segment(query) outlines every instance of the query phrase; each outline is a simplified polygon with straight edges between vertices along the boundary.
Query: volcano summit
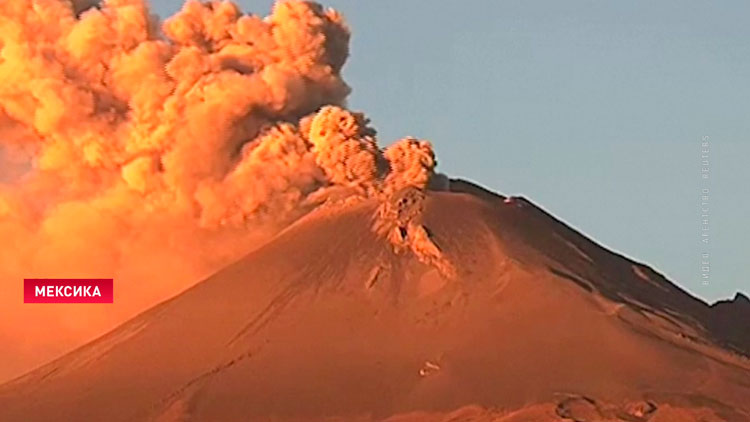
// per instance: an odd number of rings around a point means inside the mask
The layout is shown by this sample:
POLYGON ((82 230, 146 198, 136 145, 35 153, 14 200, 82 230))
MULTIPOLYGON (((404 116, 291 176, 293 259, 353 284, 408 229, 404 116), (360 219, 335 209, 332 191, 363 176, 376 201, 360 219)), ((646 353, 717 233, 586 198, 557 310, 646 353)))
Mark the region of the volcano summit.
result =
POLYGON ((750 316, 744 296, 712 307, 688 295, 652 269, 603 249, 523 198, 505 198, 456 179, 446 191, 405 190, 394 194, 389 203, 367 198, 341 206, 323 206, 293 224, 265 246, 177 296, 149 310, 97 340, 0 388, 0 421, 94 420, 229 421, 387 420, 392 421, 626 421, 631 422, 750 421, 750 343, 747 327, 750 316))

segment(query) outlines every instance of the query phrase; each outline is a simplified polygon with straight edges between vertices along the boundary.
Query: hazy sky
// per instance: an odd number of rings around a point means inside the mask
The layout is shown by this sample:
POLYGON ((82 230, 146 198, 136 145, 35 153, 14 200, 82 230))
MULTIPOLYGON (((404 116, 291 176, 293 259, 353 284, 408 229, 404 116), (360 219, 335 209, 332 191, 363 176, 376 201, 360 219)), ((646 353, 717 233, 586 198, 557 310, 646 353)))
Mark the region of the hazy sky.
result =
MULTIPOLYGON (((750 2, 603 1, 377 1, 333 0, 323 3, 344 13, 353 30, 350 56, 344 75, 354 90, 348 106, 366 112, 378 130, 381 146, 408 134, 428 139, 436 146, 440 171, 472 180, 504 194, 523 195, 607 247, 652 266, 689 291, 709 300, 730 296, 738 290, 750 291, 750 170, 750 70, 750 2), (701 139, 709 136, 709 180, 701 179, 701 139), (708 189, 708 221, 701 221, 701 189, 708 189), (701 256, 709 252, 707 286, 702 281, 701 256), (701 241, 702 227, 708 235, 708 246, 701 241)), ((183 3, 179 0, 152 0, 155 11, 163 17, 173 14, 183 3)), ((244 11, 267 15, 271 1, 237 1, 244 11)))

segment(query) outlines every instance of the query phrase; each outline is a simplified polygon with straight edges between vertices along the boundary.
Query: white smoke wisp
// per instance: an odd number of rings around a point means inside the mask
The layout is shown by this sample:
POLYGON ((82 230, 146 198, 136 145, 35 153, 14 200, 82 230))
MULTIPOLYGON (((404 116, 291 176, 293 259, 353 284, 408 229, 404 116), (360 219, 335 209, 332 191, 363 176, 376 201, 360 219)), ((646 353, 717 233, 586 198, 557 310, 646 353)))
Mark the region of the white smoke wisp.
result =
POLYGON ((340 73, 348 54, 349 30, 338 13, 308 1, 279 1, 267 18, 241 13, 233 3, 188 1, 180 11, 161 25, 142 0, 5 0, 0 11, 0 173, 0 237, 9 247, 0 248, 0 307, 8 317, 0 318, 0 381, 99 334, 142 309, 176 293, 261 244, 281 228, 310 210, 310 196, 339 186, 356 195, 380 195, 405 186, 424 188, 433 173, 435 158, 428 142, 407 139, 381 151, 365 116, 342 108, 349 90, 340 73), (115 277, 115 305, 22 305, 22 279, 29 277, 115 277))

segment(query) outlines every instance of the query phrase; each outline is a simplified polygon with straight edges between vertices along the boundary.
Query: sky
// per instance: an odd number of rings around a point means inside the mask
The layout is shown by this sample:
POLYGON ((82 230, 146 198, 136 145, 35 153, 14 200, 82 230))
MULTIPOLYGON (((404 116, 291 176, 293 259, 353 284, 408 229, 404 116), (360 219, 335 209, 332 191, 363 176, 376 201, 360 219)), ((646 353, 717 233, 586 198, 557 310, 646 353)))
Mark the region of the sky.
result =
MULTIPOLYGON (((322 3, 343 12, 352 29, 351 52, 343 74, 353 90, 347 106, 366 113, 378 131, 381 146, 408 135, 431 140, 437 152, 440 172, 461 177, 507 195, 523 195, 603 245, 654 268, 685 289, 707 301, 731 297, 738 291, 750 292, 750 225, 745 218, 750 215, 750 121, 750 24, 750 3, 744 1, 692 2, 638 0, 623 2, 581 1, 464 1, 458 2, 333 0, 322 3)), ((163 18, 180 9, 181 0, 152 0, 153 10, 163 18)), ((273 2, 244 0, 235 2, 245 11, 266 16, 273 2)))

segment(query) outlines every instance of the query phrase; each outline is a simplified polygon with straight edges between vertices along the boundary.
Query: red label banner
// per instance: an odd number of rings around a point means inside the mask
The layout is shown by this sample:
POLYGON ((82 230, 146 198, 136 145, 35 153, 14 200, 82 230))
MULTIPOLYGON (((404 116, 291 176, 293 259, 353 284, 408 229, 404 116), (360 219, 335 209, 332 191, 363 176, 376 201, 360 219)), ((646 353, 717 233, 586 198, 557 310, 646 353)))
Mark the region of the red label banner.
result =
POLYGON ((113 279, 24 279, 24 303, 113 303, 113 279))

